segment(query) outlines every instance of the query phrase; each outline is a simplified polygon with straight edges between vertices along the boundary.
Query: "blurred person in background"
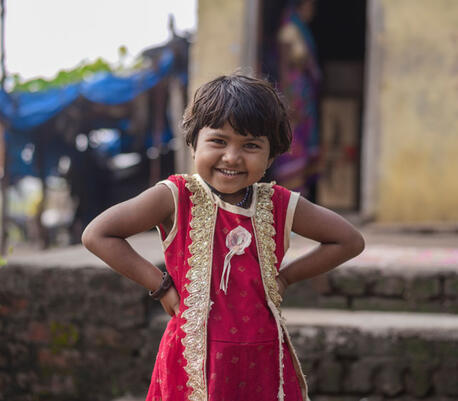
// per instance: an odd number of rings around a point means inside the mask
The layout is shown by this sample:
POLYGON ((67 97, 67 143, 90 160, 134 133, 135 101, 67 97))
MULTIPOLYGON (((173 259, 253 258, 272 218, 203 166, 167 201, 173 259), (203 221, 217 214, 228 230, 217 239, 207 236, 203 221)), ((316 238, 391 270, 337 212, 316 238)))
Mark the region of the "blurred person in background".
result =
POLYGON ((290 115, 293 131, 293 139, 290 151, 278 157, 273 166, 272 171, 273 178, 281 185, 291 190, 297 191, 307 198, 314 200, 314 187, 319 169, 319 141, 317 117, 317 103, 318 87, 322 76, 318 65, 315 42, 308 25, 312 20, 315 14, 315 0, 293 0, 286 10, 277 37, 279 49, 279 83, 281 91, 285 96, 290 109, 290 115))

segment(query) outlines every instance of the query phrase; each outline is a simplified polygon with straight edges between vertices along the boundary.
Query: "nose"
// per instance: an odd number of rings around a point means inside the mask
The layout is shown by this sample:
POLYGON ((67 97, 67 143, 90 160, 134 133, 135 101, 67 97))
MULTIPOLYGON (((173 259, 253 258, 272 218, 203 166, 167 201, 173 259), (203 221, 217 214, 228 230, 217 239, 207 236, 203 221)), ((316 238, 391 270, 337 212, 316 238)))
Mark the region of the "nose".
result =
POLYGON ((222 159, 224 162, 230 165, 234 165, 238 163, 240 159, 240 151, 237 147, 233 146, 227 146, 225 150, 222 159))

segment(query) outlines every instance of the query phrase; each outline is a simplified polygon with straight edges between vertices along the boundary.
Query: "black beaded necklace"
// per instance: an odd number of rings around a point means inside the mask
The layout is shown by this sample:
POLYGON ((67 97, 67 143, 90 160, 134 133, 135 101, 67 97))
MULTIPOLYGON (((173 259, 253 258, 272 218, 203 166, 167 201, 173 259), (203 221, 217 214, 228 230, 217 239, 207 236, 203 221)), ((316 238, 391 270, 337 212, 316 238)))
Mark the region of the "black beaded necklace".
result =
MULTIPOLYGON (((252 192, 252 187, 251 185, 245 188, 245 194, 243 198, 240 202, 236 203, 235 206, 239 207, 246 208, 249 199, 252 192)), ((207 183, 208 186, 214 194, 215 193, 221 200, 225 194, 220 192, 207 183)))

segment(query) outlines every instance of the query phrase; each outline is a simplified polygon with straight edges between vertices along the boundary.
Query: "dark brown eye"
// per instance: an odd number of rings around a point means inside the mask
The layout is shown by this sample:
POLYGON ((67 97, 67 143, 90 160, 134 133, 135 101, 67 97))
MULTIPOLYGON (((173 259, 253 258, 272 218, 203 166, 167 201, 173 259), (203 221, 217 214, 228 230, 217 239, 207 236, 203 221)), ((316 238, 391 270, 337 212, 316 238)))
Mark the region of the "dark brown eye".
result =
POLYGON ((211 142, 222 145, 226 144, 225 143, 225 141, 223 139, 217 138, 211 138, 210 141, 211 142))

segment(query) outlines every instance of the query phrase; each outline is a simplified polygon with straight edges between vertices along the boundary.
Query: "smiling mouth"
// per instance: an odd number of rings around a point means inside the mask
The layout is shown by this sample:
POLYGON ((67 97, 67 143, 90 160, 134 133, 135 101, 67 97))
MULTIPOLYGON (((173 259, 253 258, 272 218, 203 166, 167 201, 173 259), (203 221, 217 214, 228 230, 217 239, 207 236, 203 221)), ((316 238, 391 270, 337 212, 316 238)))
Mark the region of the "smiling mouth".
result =
POLYGON ((233 170, 217 168, 216 170, 223 174, 227 176, 234 176, 244 174, 244 172, 233 170))

